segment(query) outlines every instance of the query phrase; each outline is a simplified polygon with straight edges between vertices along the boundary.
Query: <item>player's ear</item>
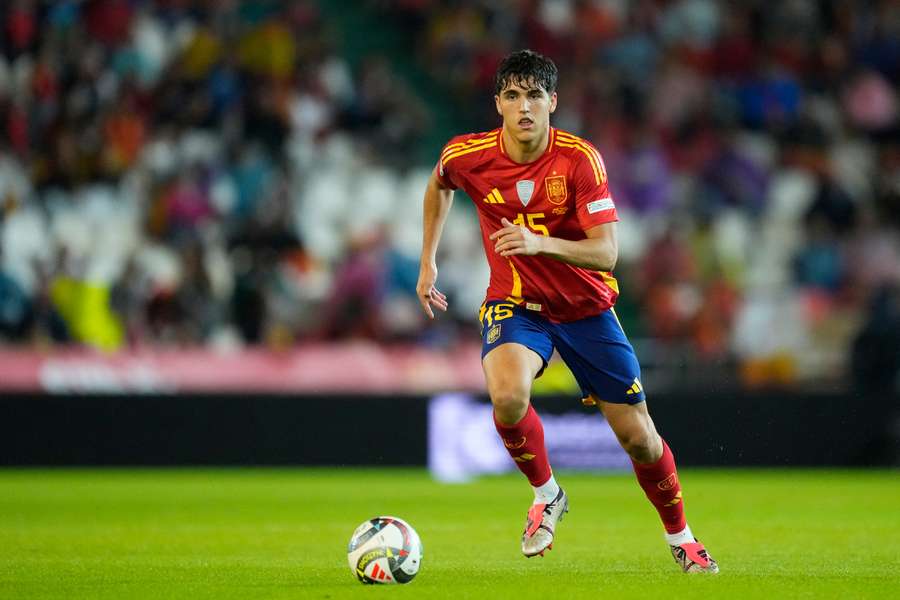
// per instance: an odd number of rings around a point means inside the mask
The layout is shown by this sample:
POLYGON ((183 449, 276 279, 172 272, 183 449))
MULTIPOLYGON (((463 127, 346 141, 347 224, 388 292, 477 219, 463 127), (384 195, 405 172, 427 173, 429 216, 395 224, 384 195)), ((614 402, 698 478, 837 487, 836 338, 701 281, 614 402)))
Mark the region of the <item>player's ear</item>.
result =
POLYGON ((549 112, 552 113, 554 112, 557 106, 557 92, 553 92, 550 96, 550 103, 549 112))
POLYGON ((498 115, 502 116, 502 112, 500 102, 500 98, 499 94, 494 96, 495 100, 495 104, 498 115))

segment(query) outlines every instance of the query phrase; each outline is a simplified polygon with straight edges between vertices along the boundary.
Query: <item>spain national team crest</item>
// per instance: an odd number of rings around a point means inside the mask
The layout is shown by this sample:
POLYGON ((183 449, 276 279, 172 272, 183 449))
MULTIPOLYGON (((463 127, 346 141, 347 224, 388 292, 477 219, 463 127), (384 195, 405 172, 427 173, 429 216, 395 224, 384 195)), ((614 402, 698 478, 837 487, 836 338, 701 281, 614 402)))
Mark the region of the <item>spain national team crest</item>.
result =
POLYGON ((488 331, 487 340, 487 344, 492 344, 499 339, 501 331, 501 324, 496 324, 488 331))
POLYGON ((524 207, 527 206, 533 195, 535 185, 533 180, 519 180, 516 184, 516 188, 518 196, 524 207))
POLYGON ((545 184, 548 200, 553 204, 559 205, 565 202, 567 197, 566 179, 564 175, 557 175, 545 178, 545 184))

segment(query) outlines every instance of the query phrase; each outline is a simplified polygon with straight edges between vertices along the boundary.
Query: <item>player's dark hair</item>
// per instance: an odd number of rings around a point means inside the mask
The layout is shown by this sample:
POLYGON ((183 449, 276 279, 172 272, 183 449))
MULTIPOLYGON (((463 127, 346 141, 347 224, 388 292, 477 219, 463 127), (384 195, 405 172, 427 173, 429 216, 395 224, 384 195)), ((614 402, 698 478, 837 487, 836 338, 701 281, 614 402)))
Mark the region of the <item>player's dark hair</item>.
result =
POLYGON ((495 78, 495 92, 498 96, 509 84, 514 83, 526 88, 530 85, 538 85, 550 94, 556 91, 558 76, 558 70, 553 61, 546 57, 530 50, 521 50, 508 55, 503 59, 498 67, 495 78))

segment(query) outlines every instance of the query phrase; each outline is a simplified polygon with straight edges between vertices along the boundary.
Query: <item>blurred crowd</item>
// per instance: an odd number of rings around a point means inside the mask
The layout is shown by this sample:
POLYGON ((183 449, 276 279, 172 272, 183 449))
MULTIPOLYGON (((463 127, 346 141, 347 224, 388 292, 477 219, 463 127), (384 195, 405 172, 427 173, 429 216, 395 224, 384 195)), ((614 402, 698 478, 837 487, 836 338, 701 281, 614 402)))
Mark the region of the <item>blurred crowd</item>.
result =
POLYGON ((895 1, 805 0, 730 2, 707 0, 362 0, 348 5, 373 16, 372 24, 409 37, 404 56, 368 56, 352 66, 319 3, 162 0, 60 1, 12 0, 3 4, 0 66, 0 336, 12 344, 78 343, 108 349, 154 344, 287 347, 301 341, 355 338, 422 343, 446 348, 476 338, 475 315, 488 280, 473 210, 458 198, 441 247, 439 285, 451 297, 451 314, 426 327, 414 295, 420 237, 421 197, 430 168, 409 158, 436 120, 397 66, 425 71, 474 131, 498 126, 492 99, 495 66, 507 52, 527 46, 554 59, 560 68, 559 106, 552 124, 590 139, 603 153, 620 215, 619 313, 646 367, 732 366, 747 384, 840 379, 852 368, 862 384, 896 385, 900 351, 900 5, 895 1))
POLYGON ((388 61, 373 58, 353 70, 335 50, 315 2, 59 1, 12 0, 0 7, 2 54, 0 58, 0 231, 0 334, 7 342, 42 345, 75 343, 111 350, 145 344, 290 344, 296 339, 379 334, 376 311, 368 310, 382 298, 383 272, 367 268, 368 249, 382 247, 378 223, 350 222, 346 204, 353 199, 345 190, 307 191, 316 169, 349 156, 358 161, 358 169, 392 160, 397 165, 426 122, 414 104, 393 95, 405 85, 395 80, 388 61), (334 227, 320 225, 328 237, 320 252, 308 252, 307 230, 318 229, 315 205, 344 215, 334 227), (339 158, 332 161, 324 149, 329 142, 339 158))

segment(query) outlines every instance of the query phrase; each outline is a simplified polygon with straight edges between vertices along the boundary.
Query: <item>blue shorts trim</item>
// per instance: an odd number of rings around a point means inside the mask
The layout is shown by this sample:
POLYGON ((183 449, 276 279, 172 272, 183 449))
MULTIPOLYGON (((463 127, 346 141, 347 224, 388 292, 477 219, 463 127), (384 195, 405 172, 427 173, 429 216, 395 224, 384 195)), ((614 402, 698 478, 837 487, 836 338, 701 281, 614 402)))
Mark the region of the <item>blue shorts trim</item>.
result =
POLYGON ((588 318, 566 323, 553 323, 536 313, 510 302, 492 301, 483 305, 479 318, 482 330, 482 358, 495 348, 506 343, 519 343, 536 352, 542 359, 546 367, 555 349, 573 374, 585 398, 591 395, 603 401, 614 403, 637 404, 646 399, 640 379, 640 367, 633 349, 612 309, 588 318))

